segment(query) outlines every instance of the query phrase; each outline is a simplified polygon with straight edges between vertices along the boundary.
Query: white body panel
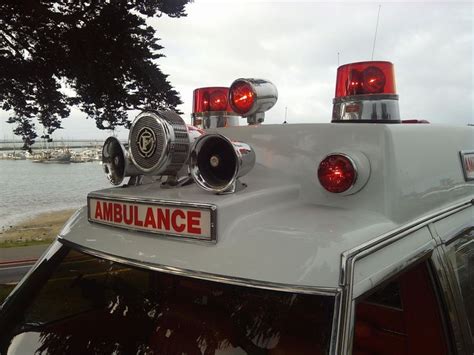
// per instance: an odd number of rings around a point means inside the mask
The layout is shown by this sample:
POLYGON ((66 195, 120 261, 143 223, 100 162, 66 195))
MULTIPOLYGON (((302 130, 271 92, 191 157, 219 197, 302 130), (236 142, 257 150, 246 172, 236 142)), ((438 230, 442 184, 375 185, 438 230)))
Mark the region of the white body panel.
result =
MULTIPOLYGON (((341 274, 341 254, 424 216, 474 197, 474 184, 464 180, 458 151, 474 148, 473 129, 440 127, 424 125, 332 124, 311 124, 306 125, 272 125, 228 128, 217 130, 231 139, 249 143, 256 151, 257 163, 254 169, 242 179, 249 187, 232 195, 216 195, 202 190, 194 184, 174 189, 163 189, 156 183, 136 187, 116 188, 95 192, 109 197, 205 203, 217 206, 217 243, 213 245, 192 242, 187 243, 150 234, 130 231, 88 222, 85 209, 71 219, 60 234, 62 238, 90 249, 121 257, 154 264, 206 273, 284 284, 338 288, 341 274), (327 154, 341 151, 362 153, 369 159, 371 170, 367 184, 357 193, 347 196, 328 193, 320 185, 317 178, 317 165, 327 154)), ((369 260, 360 260, 365 263, 357 277, 357 293, 361 293, 378 278, 371 271, 381 268, 396 268, 401 255, 409 256, 433 242, 425 230, 409 241, 396 245, 397 254, 392 255, 382 252, 369 260)))
POLYGON ((390 245, 373 253, 368 256, 356 261, 354 269, 355 269, 353 283, 354 283, 352 296, 354 299, 371 290, 382 281, 387 278, 387 275, 393 275, 400 271, 400 266, 408 265, 410 260, 416 260, 428 250, 434 250, 435 243, 428 229, 426 227, 415 232, 408 237, 399 240, 390 245))
POLYGON ((439 238, 440 238, 441 242, 446 243, 450 239, 461 231, 470 226, 474 220, 474 206, 457 214, 453 215, 438 222, 434 223, 434 227, 439 238))

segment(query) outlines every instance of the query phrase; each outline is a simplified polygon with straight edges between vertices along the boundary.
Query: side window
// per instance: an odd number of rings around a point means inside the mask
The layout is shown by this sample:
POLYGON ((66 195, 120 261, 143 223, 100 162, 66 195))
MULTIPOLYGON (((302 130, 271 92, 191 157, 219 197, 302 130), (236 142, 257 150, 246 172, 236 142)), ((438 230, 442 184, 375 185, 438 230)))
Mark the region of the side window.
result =
POLYGON ((466 316, 470 326, 471 335, 474 341, 474 227, 471 227, 463 232, 446 246, 446 254, 451 268, 452 268, 455 278, 460 290, 466 316))
POLYGON ((353 355, 388 355, 429 354, 434 355, 449 354, 439 306, 427 262, 423 262, 405 271, 395 279, 368 295, 362 296, 356 303, 355 329, 353 351, 353 355))

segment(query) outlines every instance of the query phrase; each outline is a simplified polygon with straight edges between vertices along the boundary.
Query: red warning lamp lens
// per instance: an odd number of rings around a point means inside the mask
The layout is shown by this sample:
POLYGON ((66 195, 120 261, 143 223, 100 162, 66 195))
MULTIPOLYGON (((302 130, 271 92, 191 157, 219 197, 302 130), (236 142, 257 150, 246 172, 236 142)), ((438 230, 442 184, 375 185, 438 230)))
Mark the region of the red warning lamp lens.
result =
POLYGON ((336 92, 335 94, 336 98, 341 97, 357 95, 378 94, 396 94, 394 74, 393 64, 389 62, 377 61, 372 61, 370 62, 366 62, 354 63, 343 65, 338 68, 337 75, 336 92))
POLYGON ((322 186, 328 191, 334 193, 341 193, 351 188, 355 183, 357 175, 355 167, 350 159, 343 155, 336 154, 327 156, 320 164, 318 170, 318 178, 322 186))
POLYGON ((204 92, 202 98, 202 110, 205 111, 209 111, 210 109, 210 105, 209 101, 210 101, 209 97, 209 93, 208 92, 204 92))
POLYGON ((203 88, 195 89, 193 96, 193 113, 201 113, 218 111, 222 112, 223 111, 230 113, 234 113, 228 102, 227 95, 228 97, 229 88, 223 87, 205 87, 203 88))
POLYGON ((226 92, 219 90, 215 90, 210 93, 209 103, 210 107, 210 111, 225 111, 227 107, 227 92, 226 92))
POLYGON ((356 70, 351 70, 350 74, 347 80, 347 90, 350 95, 356 95, 361 91, 362 85, 362 76, 360 72, 356 70))
POLYGON ((367 68, 362 72, 363 82, 363 90, 367 93, 382 93, 384 89, 386 81, 386 78, 383 71, 376 67, 372 66, 367 68))
POLYGON ((252 88, 248 83, 241 81, 237 81, 231 86, 230 91, 230 103, 235 112, 240 114, 244 114, 248 112, 252 109, 255 99, 255 94, 252 88))

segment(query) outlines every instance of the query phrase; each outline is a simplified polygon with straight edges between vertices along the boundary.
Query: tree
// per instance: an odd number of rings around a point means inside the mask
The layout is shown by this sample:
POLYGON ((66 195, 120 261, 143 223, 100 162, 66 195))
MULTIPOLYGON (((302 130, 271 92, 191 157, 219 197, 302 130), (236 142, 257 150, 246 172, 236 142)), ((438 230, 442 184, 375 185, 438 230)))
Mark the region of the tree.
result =
POLYGON ((175 109, 182 101, 156 63, 157 59, 163 56, 154 29, 146 24, 146 18, 165 14, 171 17, 185 16, 185 5, 191 0, 85 0, 75 1, 53 0, 2 0, 0 4, 0 108, 14 112, 7 122, 17 125, 13 132, 22 137, 25 149, 30 149, 36 137, 34 118, 44 127, 46 140, 57 129, 61 128, 61 120, 69 116, 71 106, 76 106, 94 120, 99 129, 109 129, 123 125, 129 125, 127 111, 134 109, 175 109))

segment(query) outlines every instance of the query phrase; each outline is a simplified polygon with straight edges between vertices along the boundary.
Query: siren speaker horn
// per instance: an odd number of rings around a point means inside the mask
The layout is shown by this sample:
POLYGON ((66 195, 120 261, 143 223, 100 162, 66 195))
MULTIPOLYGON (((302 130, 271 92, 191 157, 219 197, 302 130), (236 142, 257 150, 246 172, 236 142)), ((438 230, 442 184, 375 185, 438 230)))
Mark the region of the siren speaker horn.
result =
POLYGON ((102 150, 102 163, 104 171, 109 181, 114 185, 120 185, 126 176, 137 176, 141 174, 136 168, 131 160, 128 152, 124 145, 115 137, 111 136, 105 140, 102 150))
POLYGON ((231 193, 235 192, 237 187, 242 185, 238 182, 238 178, 245 175, 254 167, 256 158, 255 153, 249 144, 238 142, 233 142, 223 135, 217 134, 206 134, 197 139, 191 153, 189 166, 192 177, 197 184, 205 190, 217 193, 231 193))

